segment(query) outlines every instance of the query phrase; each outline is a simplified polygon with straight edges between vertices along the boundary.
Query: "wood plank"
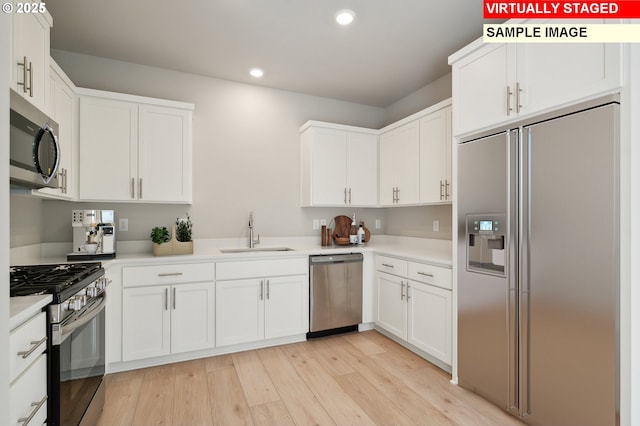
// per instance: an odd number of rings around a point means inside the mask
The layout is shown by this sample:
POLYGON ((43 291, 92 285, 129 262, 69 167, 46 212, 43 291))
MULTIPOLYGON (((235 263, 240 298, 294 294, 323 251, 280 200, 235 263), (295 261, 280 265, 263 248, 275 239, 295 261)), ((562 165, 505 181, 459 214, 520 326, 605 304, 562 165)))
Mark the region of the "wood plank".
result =
POLYGON ((372 339, 370 335, 376 332, 370 331, 370 332, 350 334, 344 336, 343 338, 354 346, 358 348, 363 354, 368 355, 372 355, 382 353, 386 351, 386 349, 378 344, 372 339))
POLYGON ((107 375, 105 378, 105 397, 108 409, 104 411, 98 422, 98 426, 123 426, 132 424, 135 410, 142 385, 144 374, 144 370, 137 370, 137 371, 107 375))
POLYGON ((280 397, 277 391, 258 356, 256 351, 247 351, 234 354, 232 359, 249 407, 250 407, 280 400, 280 397))
POLYGON ((251 413, 255 426, 293 426, 295 424, 286 407, 282 401, 278 399, 278 401, 266 403, 258 406, 251 407, 251 413))
POLYGON ((211 413, 214 425, 253 425, 252 417, 243 392, 241 384, 234 367, 228 367, 224 368, 218 368, 207 374, 211 413))
POLYGON ((342 337, 338 336, 333 336, 316 339, 309 347, 313 350, 313 358, 318 360, 332 376, 337 376, 356 372, 348 360, 343 359, 339 354, 334 351, 331 347, 331 342, 343 342, 342 337))
POLYGON ((145 369, 142 385, 132 424, 137 425, 164 425, 173 424, 173 398, 175 390, 175 367, 171 364, 157 367, 145 369))
POLYGON ((403 382, 382 368, 372 359, 361 352, 358 347, 351 345, 349 338, 347 342, 332 344, 332 349, 350 362, 356 371, 377 388, 379 392, 385 395, 405 414, 417 424, 442 425, 451 425, 455 423, 447 417, 437 408, 431 404, 418 393, 406 387, 403 382))
POLYGON ((180 419, 179 422, 183 424, 196 425, 212 424, 211 409, 208 394, 208 384, 205 366, 205 362, 201 360, 193 360, 195 361, 184 362, 176 365, 175 374, 175 389, 173 405, 174 409, 173 414, 173 419, 180 419))
POLYGON ((376 424, 385 425, 408 425, 414 423, 408 416, 401 412, 396 405, 392 403, 389 399, 358 373, 351 373, 346 375, 336 376, 335 379, 345 391, 368 415, 376 424))
POLYGON ((207 373, 213 372, 217 369, 221 368, 234 367, 233 360, 233 354, 224 354, 226 355, 221 355, 209 357, 204 359, 205 367, 207 373))
POLYGON ((354 424, 363 425, 373 425, 375 424, 360 407, 341 387, 318 361, 314 359, 301 360, 293 364, 300 375, 315 395, 325 409, 338 425, 354 424))
POLYGON ((296 424, 307 425, 315 424, 322 425, 330 425, 335 424, 332 419, 312 392, 287 359, 282 350, 276 347, 276 348, 261 349, 258 354, 288 411, 296 424))

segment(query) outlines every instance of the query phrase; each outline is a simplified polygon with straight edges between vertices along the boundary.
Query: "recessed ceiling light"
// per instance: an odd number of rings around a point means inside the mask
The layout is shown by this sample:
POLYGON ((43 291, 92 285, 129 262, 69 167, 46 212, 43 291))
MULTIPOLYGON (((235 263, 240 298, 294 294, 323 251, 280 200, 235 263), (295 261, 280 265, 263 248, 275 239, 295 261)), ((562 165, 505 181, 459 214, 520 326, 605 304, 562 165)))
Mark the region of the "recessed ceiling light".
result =
POLYGON ((258 68, 254 68, 250 70, 250 75, 254 77, 255 78, 259 78, 263 76, 264 74, 263 70, 258 68))
POLYGON ((336 22, 341 25, 345 26, 350 24, 354 21, 355 17, 355 13, 351 10, 345 9, 338 11, 335 16, 336 22))

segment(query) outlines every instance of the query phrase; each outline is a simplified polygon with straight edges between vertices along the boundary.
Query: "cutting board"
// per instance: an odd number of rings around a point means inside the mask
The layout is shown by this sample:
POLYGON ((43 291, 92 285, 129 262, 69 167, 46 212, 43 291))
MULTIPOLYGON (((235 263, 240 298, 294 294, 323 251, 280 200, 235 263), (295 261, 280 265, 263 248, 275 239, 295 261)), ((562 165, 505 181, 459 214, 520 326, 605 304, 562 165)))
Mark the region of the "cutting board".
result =
MULTIPOLYGON (((335 216, 334 220, 335 224, 333 234, 333 238, 335 242, 337 238, 349 238, 350 228, 351 228, 352 218, 345 215, 335 216)), ((365 237, 365 242, 369 241, 371 235, 369 230, 364 225, 365 237)))

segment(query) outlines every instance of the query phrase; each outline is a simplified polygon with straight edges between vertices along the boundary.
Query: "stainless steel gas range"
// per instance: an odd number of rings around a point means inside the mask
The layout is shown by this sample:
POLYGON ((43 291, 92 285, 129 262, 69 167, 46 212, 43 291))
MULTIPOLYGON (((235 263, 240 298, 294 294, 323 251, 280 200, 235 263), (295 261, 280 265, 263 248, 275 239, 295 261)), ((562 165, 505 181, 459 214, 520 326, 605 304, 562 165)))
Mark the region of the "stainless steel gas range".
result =
POLYGON ((92 425, 96 423, 104 404, 104 390, 102 383, 105 372, 105 317, 106 289, 109 281, 100 262, 53 265, 11 266, 10 271, 10 296, 21 296, 43 294, 52 294, 53 302, 47 306, 47 353, 48 363, 47 384, 48 390, 47 425, 92 425))

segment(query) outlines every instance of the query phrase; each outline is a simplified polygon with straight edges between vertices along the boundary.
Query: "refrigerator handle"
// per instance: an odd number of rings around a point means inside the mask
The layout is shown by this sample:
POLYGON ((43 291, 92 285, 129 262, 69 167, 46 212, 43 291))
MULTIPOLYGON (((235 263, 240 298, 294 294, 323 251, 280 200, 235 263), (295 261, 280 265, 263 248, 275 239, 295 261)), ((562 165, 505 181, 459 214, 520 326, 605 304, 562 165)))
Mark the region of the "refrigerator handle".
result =
POLYGON ((520 416, 519 385, 519 310, 518 285, 518 251, 519 247, 518 232, 519 217, 518 210, 518 196, 519 192, 518 183, 520 140, 521 133, 515 129, 507 132, 507 136, 508 206, 508 231, 507 240, 505 245, 508 269, 507 268, 508 290, 507 308, 508 316, 508 370, 507 374, 508 380, 508 410, 516 416, 520 416))
POLYGON ((519 234, 518 279, 520 291, 519 296, 519 344, 520 364, 519 368, 520 374, 520 410, 522 416, 530 414, 529 383, 530 372, 529 357, 529 293, 530 289, 529 274, 529 245, 531 232, 530 225, 530 162, 531 128, 524 128, 520 138, 520 152, 519 175, 520 179, 519 190, 519 234))

